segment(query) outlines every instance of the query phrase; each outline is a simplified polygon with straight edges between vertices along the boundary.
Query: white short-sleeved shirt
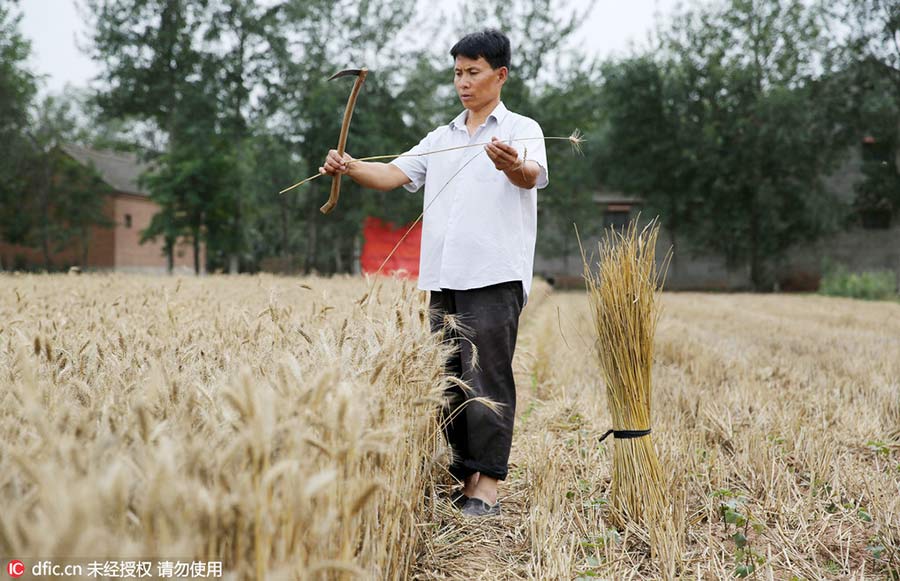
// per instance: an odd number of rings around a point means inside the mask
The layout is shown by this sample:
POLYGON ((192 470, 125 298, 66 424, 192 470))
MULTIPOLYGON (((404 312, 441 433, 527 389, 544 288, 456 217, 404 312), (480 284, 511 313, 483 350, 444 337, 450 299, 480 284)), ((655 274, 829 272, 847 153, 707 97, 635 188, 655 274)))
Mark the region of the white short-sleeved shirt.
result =
POLYGON ((407 153, 391 162, 402 170, 411 180, 406 189, 414 193, 424 185, 424 211, 418 288, 422 290, 467 290, 509 281, 521 280, 527 297, 530 292, 536 239, 537 189, 548 185, 546 152, 542 129, 536 121, 508 110, 501 102, 471 137, 466 127, 467 111, 461 113, 449 123, 432 131, 407 153), (523 189, 512 184, 503 172, 496 169, 482 146, 461 149, 423 156, 413 154, 464 145, 489 142, 495 136, 508 143, 510 139, 535 138, 510 142, 526 160, 537 162, 541 169, 535 189, 523 189))

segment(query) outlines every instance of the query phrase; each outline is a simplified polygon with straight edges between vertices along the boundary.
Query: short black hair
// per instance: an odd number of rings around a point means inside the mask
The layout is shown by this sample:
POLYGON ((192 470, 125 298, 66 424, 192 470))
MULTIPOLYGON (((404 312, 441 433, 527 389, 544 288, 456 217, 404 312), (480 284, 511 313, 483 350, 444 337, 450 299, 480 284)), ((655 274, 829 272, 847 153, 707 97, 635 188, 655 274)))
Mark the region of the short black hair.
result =
POLYGON ((450 54, 454 59, 459 55, 475 60, 482 56, 494 70, 503 67, 509 68, 511 55, 510 41, 506 35, 497 29, 485 29, 485 30, 469 34, 460 39, 450 50, 450 54))

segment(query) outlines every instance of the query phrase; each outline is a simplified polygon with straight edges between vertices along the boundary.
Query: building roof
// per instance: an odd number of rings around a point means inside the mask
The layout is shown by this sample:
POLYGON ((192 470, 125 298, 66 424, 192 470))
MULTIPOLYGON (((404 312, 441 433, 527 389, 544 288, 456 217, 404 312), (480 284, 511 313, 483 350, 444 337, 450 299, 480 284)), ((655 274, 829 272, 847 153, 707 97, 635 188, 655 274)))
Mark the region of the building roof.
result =
POLYGON ((104 182, 118 192, 147 196, 150 194, 138 185, 138 178, 149 169, 148 164, 141 162, 135 154, 131 153, 95 150, 87 147, 71 144, 64 144, 61 149, 75 160, 87 166, 95 168, 104 182))
POLYGON ((640 205, 645 201, 640 197, 630 196, 619 192, 601 191, 594 194, 592 198, 595 203, 604 204, 621 204, 640 205))

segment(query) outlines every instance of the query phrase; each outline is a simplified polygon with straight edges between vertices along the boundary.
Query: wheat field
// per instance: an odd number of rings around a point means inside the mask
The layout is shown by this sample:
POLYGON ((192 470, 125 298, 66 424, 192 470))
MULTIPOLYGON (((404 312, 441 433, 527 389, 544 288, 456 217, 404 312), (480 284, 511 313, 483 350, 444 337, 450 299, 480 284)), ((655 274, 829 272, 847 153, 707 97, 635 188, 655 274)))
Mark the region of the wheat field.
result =
POLYGON ((573 579, 888 579, 900 576, 900 304, 807 296, 664 294, 653 372, 652 428, 664 474, 669 515, 665 531, 612 527, 608 507, 612 442, 596 443, 611 424, 597 362, 586 292, 555 292, 537 282, 522 317, 515 366, 519 395, 510 476, 500 489, 503 517, 473 522, 463 520, 442 495, 450 484, 436 414, 446 382, 441 366, 450 349, 428 333, 427 296, 407 281, 259 276, 171 278, 112 275, 4 275, 0 282, 0 557, 23 559, 193 559, 223 562, 225 579, 573 579))

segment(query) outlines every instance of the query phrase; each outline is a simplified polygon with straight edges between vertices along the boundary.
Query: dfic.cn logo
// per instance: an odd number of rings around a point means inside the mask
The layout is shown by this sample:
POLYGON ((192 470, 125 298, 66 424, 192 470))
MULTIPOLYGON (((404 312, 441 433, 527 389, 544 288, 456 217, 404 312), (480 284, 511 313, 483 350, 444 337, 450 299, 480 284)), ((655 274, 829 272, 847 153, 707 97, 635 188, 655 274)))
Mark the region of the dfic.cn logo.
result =
POLYGON ((14 560, 9 562, 7 567, 7 571, 12 577, 16 578, 20 577, 24 574, 25 570, 25 566, 23 562, 19 560, 14 560))

